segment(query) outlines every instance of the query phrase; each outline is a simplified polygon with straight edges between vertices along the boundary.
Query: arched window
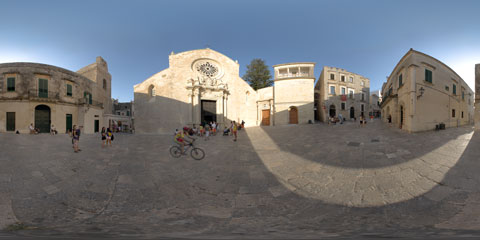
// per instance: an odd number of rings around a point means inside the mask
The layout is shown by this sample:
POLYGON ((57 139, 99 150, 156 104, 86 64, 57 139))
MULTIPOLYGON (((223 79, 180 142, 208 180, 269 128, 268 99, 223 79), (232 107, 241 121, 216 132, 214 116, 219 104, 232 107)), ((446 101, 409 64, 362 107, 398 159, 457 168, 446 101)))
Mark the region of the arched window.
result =
POLYGON ((107 83, 106 79, 103 79, 103 89, 105 89, 106 91, 107 87, 107 83))
POLYGON ((150 97, 155 96, 155 89, 154 85, 150 85, 148 90, 148 94, 150 97))

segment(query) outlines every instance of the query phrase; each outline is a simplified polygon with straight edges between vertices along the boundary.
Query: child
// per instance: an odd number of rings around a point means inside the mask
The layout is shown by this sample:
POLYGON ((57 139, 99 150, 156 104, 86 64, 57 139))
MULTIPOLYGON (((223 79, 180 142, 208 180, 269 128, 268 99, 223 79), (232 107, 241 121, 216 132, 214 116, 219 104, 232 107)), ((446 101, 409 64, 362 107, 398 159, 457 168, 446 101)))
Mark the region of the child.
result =
POLYGON ((205 126, 205 140, 209 140, 210 131, 210 127, 207 123, 205 126))

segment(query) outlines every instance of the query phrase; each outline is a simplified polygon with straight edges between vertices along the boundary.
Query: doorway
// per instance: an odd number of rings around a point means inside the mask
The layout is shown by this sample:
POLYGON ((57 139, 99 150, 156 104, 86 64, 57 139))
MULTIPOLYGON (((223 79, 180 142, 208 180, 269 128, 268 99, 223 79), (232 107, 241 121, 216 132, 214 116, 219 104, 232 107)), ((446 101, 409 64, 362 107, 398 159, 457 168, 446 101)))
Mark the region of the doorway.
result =
POLYGON ((354 119, 355 117, 355 112, 354 107, 351 107, 350 110, 350 119, 354 119))
POLYGON ((35 109, 35 127, 38 128, 40 133, 49 133, 50 131, 50 122, 51 124, 50 114, 51 112, 49 107, 45 105, 38 105, 35 109))
POLYGON ((97 133, 99 132, 99 120, 94 120, 94 132, 97 133))
POLYGON ((9 131, 15 131, 15 112, 7 112, 6 115, 7 113, 6 126, 6 130, 9 131))
POLYGON ((201 119, 202 123, 208 123, 214 121, 216 122, 216 101, 208 100, 201 100, 201 119))
POLYGON ((403 127, 404 119, 403 120, 404 116, 404 110, 403 106, 400 106, 400 129, 404 128, 403 127))
POLYGON ((334 117, 336 116, 336 112, 335 105, 331 105, 329 109, 329 115, 330 117, 334 117))
POLYGON ((72 130, 72 114, 66 114, 66 133, 71 132, 72 130))
POLYGON ((262 110, 262 125, 265 126, 270 126, 270 110, 268 109, 264 110, 262 110))
POLYGON ((290 107, 289 114, 289 124, 298 124, 298 111, 296 107, 290 107))

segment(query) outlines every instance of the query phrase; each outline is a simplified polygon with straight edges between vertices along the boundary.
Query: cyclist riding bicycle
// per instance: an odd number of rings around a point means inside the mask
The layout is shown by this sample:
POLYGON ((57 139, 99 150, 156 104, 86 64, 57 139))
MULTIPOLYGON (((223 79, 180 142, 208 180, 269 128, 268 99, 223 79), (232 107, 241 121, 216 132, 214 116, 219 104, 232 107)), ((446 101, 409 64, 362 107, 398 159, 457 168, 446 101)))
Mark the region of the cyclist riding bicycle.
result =
POLYGON ((174 141, 178 144, 180 145, 182 154, 184 154, 184 147, 187 143, 190 144, 196 139, 189 137, 188 133, 189 129, 188 127, 184 127, 183 130, 184 131, 179 131, 175 134, 174 141), (186 137, 191 139, 191 141, 190 141, 184 138, 186 137))

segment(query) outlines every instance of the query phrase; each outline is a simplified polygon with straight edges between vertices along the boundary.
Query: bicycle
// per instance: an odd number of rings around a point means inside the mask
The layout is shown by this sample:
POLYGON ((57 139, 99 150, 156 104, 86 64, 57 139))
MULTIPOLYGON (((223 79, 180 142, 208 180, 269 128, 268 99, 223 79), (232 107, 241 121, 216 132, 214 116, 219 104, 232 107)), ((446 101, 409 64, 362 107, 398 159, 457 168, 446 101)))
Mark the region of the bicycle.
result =
POLYGON ((190 153, 191 157, 196 160, 201 160, 205 157, 205 153, 203 149, 198 148, 193 145, 193 142, 185 146, 184 147, 184 151, 182 152, 180 147, 175 145, 170 148, 170 154, 173 156, 171 157, 178 158, 182 156, 182 154, 183 154, 187 152, 189 148, 191 148, 190 153))

